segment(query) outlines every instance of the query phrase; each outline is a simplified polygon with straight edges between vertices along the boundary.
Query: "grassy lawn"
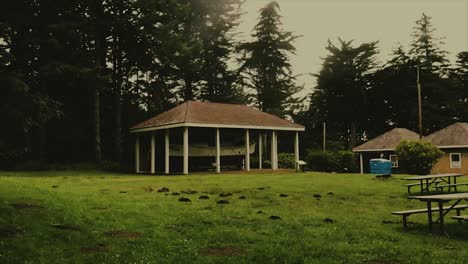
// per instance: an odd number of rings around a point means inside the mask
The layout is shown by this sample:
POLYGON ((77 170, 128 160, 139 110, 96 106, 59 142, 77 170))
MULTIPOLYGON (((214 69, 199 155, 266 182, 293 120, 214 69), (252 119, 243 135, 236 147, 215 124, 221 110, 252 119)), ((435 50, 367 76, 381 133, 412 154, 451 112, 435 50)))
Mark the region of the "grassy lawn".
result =
POLYGON ((423 202, 406 200, 406 189, 398 176, 388 180, 377 180, 368 175, 304 173, 209 175, 176 176, 168 177, 136 176, 101 172, 68 171, 64 172, 28 172, 22 173, 0 172, 0 263, 466 263, 468 256, 468 224, 448 219, 446 229, 450 236, 428 235, 426 215, 410 216, 410 230, 404 233, 399 217, 391 215, 391 211, 409 208, 424 208, 423 202), (190 198, 191 202, 179 202, 181 197, 190 198), (230 204, 218 204, 218 200, 225 200, 230 204), (280 216, 280 220, 271 220, 270 216, 280 216), (225 197, 218 197, 222 193, 233 195, 225 197), (170 192, 157 192, 164 187, 170 192), (181 193, 196 190, 196 194, 181 193), (210 199, 198 199, 203 195, 210 199))

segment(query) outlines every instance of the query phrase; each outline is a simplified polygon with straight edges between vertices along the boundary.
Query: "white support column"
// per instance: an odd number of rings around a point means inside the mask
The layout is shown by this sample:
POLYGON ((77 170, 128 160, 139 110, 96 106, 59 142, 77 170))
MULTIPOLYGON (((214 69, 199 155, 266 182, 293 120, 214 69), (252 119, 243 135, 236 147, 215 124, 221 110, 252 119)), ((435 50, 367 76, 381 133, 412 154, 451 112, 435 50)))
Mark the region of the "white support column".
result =
POLYGON ((245 169, 246 171, 250 171, 250 144, 249 135, 249 131, 247 128, 245 131, 245 145, 246 149, 245 160, 245 169))
POLYGON ((259 169, 262 169, 263 147, 263 141, 262 134, 260 131, 259 135, 258 144, 259 157, 258 158, 259 165, 259 169))
POLYGON ((363 160, 363 156, 362 153, 359 153, 360 165, 360 174, 364 174, 363 160))
POLYGON ((155 148, 156 150, 155 136, 154 131, 151 135, 151 174, 155 174, 156 173, 155 160, 155 148))
POLYGON ((220 139, 220 129, 218 128, 216 128, 216 172, 219 173, 221 172, 221 163, 220 158, 221 154, 220 139))
POLYGON ((167 129, 165 133, 165 174, 169 174, 170 172, 170 144, 169 129, 167 129))
POLYGON ((272 157, 272 168, 273 170, 277 170, 278 168, 278 161, 277 144, 277 135, 276 131, 272 131, 272 135, 271 139, 272 141, 271 145, 272 157))
POLYGON ((188 169, 189 165, 189 129, 188 127, 184 127, 183 138, 183 174, 187 175, 189 173, 188 169))
POLYGON ((139 135, 136 135, 135 148, 135 167, 136 173, 139 173, 140 171, 140 139, 139 135))
POLYGON ((299 132, 295 132, 294 148, 295 160, 296 162, 295 165, 297 171, 299 169, 297 161, 299 161, 300 157, 299 156, 299 132))

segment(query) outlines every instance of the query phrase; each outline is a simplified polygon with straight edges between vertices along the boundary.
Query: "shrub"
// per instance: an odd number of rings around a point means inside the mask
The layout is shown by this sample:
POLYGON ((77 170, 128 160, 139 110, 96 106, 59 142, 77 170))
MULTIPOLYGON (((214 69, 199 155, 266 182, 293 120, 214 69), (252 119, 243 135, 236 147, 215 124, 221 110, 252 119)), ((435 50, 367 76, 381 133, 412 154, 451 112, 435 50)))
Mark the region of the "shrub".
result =
POLYGON ((295 168, 295 155, 291 153, 278 153, 278 167, 281 168, 291 169, 295 168))
POLYGON ((316 171, 320 171, 329 172, 336 171, 339 166, 337 161, 332 153, 332 152, 313 151, 309 151, 305 159, 307 163, 307 167, 312 170, 316 171))
POLYGON ((338 151, 336 154, 339 165, 338 170, 340 172, 357 172, 359 169, 358 163, 356 157, 356 155, 351 151, 348 150, 344 151, 338 151))
POLYGON ((431 173, 432 168, 437 161, 443 154, 443 152, 429 142, 413 141, 403 141, 397 146, 396 150, 396 154, 398 158, 400 166, 404 172, 411 174, 418 174, 422 175, 431 173))
POLYGON ((353 152, 349 151, 341 151, 333 152, 327 151, 323 152, 323 151, 310 150, 307 155, 305 159, 307 163, 307 167, 312 170, 316 171, 331 172, 353 172, 357 171, 358 167, 356 158, 353 152))

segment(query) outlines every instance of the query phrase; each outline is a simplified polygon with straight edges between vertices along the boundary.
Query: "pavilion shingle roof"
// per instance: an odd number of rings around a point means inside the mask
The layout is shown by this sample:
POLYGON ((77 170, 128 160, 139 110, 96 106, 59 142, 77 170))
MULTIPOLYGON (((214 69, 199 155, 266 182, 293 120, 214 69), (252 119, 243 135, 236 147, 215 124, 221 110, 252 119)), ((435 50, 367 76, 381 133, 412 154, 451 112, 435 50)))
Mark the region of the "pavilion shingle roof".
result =
POLYGON ((204 102, 188 101, 176 107, 153 118, 147 120, 131 128, 131 130, 171 125, 180 124, 196 124, 219 125, 229 125, 253 127, 276 127, 296 129, 303 129, 303 126, 281 118, 258 110, 249 106, 233 104, 212 103, 204 102))
POLYGON ((361 145, 354 148, 353 151, 357 152, 364 151, 369 151, 376 150, 374 151, 383 150, 395 150, 398 144, 403 141, 408 140, 419 140, 419 135, 414 132, 404 128, 395 128, 377 137, 372 139, 361 145))
POLYGON ((468 123, 456 123, 454 124, 435 132, 428 136, 424 138, 425 141, 430 142, 434 145, 440 147, 458 147, 462 146, 464 147, 468 147, 468 123))

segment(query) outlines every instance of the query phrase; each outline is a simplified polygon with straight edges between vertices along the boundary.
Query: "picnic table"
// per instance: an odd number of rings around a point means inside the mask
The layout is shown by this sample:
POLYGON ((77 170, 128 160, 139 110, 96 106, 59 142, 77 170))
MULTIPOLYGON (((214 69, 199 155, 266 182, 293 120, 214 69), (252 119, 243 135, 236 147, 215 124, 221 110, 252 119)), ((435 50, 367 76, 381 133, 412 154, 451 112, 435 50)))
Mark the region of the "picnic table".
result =
POLYGON ((451 173, 446 173, 442 174, 437 174, 418 176, 413 176, 405 178, 402 179, 406 180, 419 181, 419 184, 411 184, 407 185, 408 187, 408 193, 411 186, 419 185, 421 190, 421 193, 424 193, 424 191, 429 192, 429 188, 434 184, 439 184, 437 183, 443 182, 447 184, 446 186, 448 187, 450 192, 452 186, 456 192, 457 188, 457 178, 463 176, 463 174, 451 173))
POLYGON ((416 199, 427 203, 428 222, 429 226, 429 231, 432 232, 432 225, 438 223, 440 226, 440 230, 443 234, 444 230, 444 219, 445 215, 449 213, 453 209, 463 200, 468 200, 468 193, 454 193, 450 194, 429 195, 415 196, 409 196, 408 199, 416 199), (438 203, 439 218, 435 221, 432 220, 432 210, 433 212, 432 204, 433 202, 438 203), (447 205, 444 209, 444 203, 448 203, 454 201, 447 209, 447 205))

